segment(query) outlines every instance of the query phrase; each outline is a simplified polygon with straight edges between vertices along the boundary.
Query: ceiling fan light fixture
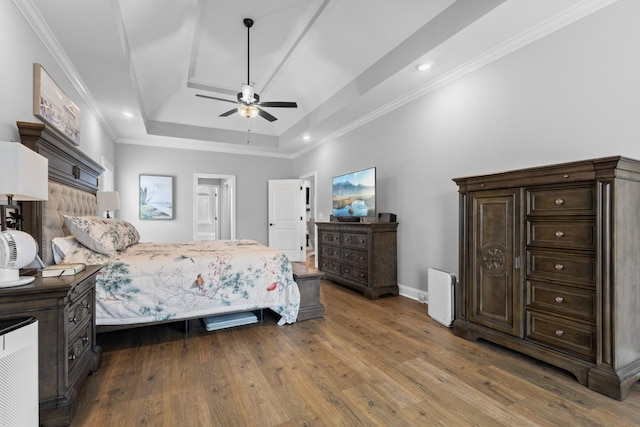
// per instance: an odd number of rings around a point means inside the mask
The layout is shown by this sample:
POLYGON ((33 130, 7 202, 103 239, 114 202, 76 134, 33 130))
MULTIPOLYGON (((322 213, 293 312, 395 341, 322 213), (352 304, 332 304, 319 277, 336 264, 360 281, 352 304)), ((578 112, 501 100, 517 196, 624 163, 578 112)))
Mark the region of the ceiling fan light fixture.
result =
POLYGON ((238 113, 244 117, 249 118, 254 118, 258 116, 259 112, 258 108, 252 105, 239 105, 237 109, 238 113))

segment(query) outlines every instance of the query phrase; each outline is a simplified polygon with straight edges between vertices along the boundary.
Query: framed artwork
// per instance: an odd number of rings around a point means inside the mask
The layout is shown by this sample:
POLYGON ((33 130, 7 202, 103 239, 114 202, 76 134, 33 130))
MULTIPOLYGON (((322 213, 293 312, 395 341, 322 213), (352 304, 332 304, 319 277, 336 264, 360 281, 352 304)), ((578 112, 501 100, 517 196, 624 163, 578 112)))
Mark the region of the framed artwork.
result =
POLYGON ((34 81, 33 114, 59 132, 74 145, 80 145, 80 109, 72 102, 40 64, 36 63, 34 66, 34 81))
POLYGON ((139 177, 139 218, 151 220, 173 219, 173 176, 151 175, 140 174, 139 177))

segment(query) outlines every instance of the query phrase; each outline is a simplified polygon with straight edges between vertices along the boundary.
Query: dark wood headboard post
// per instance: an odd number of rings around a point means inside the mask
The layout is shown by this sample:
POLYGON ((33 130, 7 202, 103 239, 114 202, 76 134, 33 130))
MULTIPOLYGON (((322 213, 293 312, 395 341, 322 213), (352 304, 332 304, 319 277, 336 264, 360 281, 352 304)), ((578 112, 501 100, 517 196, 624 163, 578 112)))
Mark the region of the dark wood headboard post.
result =
MULTIPOLYGON (((48 173, 49 181, 56 182, 95 194, 98 189, 98 179, 104 168, 87 156, 56 130, 43 123, 35 123, 18 121, 17 124, 22 144, 48 159, 48 173)), ((40 245, 42 245, 42 202, 22 202, 23 222, 23 230, 33 236, 40 245)), ((42 255, 42 248, 39 249, 42 255)))

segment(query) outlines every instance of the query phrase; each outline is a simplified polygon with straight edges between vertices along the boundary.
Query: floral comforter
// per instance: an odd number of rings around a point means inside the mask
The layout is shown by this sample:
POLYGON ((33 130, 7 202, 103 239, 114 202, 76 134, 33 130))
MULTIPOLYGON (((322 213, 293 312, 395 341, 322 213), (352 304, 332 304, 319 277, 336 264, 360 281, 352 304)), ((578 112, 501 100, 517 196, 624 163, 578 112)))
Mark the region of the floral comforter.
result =
POLYGON ((299 289, 293 278, 292 267, 287 257, 279 251, 250 240, 224 240, 180 243, 137 243, 110 257, 89 250, 80 245, 65 256, 63 263, 84 262, 88 264, 104 264, 97 276, 96 293, 96 325, 121 325, 208 316, 216 314, 269 308, 282 316, 278 324, 292 323, 296 321, 300 303, 299 289))

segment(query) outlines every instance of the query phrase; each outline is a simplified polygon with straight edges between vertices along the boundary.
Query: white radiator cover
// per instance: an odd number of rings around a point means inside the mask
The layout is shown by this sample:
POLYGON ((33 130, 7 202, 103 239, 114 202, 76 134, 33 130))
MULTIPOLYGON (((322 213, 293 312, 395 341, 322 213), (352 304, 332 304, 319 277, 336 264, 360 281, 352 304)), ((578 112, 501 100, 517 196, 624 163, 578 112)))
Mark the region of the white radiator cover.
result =
POLYGON ((435 320, 445 326, 450 327, 455 317, 454 306, 454 290, 456 279, 455 274, 434 268, 428 268, 428 315, 435 320))
POLYGON ((22 426, 27 427, 39 425, 38 353, 38 321, 34 318, 28 318, 13 327, 0 328, 0 426, 22 426))

